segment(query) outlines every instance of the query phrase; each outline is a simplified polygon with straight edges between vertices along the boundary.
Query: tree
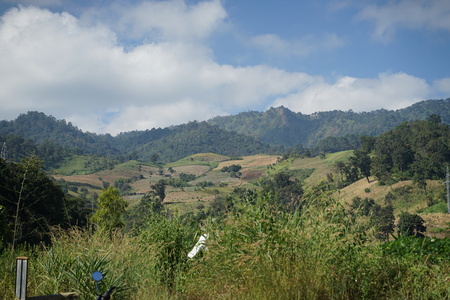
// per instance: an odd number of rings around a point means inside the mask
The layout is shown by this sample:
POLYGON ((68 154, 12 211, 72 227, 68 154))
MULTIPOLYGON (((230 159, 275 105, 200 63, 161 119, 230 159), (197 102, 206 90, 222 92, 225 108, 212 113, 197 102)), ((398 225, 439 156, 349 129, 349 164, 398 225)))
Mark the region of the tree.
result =
POLYGON ((366 178, 369 184, 370 182, 369 176, 371 175, 371 165, 372 161, 369 155, 369 153, 358 149, 354 151, 354 155, 350 157, 350 161, 353 166, 359 170, 362 176, 366 177, 366 178))
POLYGON ((124 223, 122 217, 126 211, 127 203, 120 195, 120 191, 112 186, 109 186, 107 189, 103 190, 98 199, 98 209, 91 218, 92 221, 97 224, 98 228, 102 231, 110 232, 115 229, 119 229, 123 227, 124 223))
POLYGON ((353 197, 351 205, 350 203, 350 207, 354 213, 355 213, 362 216, 370 216, 374 214, 379 208, 378 206, 372 198, 367 198, 362 199, 359 197, 353 197))
POLYGON ((424 221, 419 215, 415 214, 411 214, 407 212, 400 213, 398 227, 399 235, 404 236, 412 236, 423 237, 425 232, 426 232, 426 226, 424 225, 424 221))
POLYGON ((159 198, 155 194, 153 191, 144 195, 136 206, 132 207, 126 214, 126 225, 125 229, 127 232, 133 230, 139 232, 147 221, 156 215, 161 215, 163 211, 163 206, 159 198))
POLYGON ((161 203, 164 201, 165 197, 165 189, 167 184, 165 180, 159 180, 156 184, 152 185, 151 186, 151 187, 154 191, 156 195, 157 196, 158 196, 161 203))
POLYGON ((51 227, 57 225, 64 227, 69 226, 71 216, 68 201, 60 187, 41 171, 43 165, 41 161, 33 157, 24 159, 21 163, 16 163, 12 162, 8 163, 0 158, 0 204, 3 208, 3 216, 5 219, 1 229, 5 232, 4 240, 14 245, 24 243, 37 244, 43 242, 49 242, 51 227))
POLYGON ((392 205, 388 205, 384 207, 380 207, 376 214, 371 215, 371 222, 375 227, 376 232, 375 233, 375 237, 381 240, 386 241, 389 239, 389 235, 393 233, 395 228, 394 221, 395 221, 394 210, 392 205))
POLYGON ((274 175, 273 179, 266 181, 264 187, 265 192, 274 196, 275 203, 282 209, 289 211, 293 211, 300 208, 303 195, 303 188, 301 183, 298 179, 291 180, 288 172, 283 171, 274 175))

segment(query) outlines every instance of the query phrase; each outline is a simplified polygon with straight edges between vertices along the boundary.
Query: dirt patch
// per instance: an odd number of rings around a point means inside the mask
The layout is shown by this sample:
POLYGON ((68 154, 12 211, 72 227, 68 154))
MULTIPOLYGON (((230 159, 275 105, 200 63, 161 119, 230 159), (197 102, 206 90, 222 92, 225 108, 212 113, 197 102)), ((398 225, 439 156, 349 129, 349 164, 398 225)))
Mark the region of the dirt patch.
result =
MULTIPOLYGON (((52 176, 57 180, 64 180, 68 182, 75 182, 87 184, 98 187, 102 188, 102 182, 99 178, 100 174, 90 174, 88 175, 74 175, 68 176, 56 175, 52 176)), ((109 178, 104 178, 102 177, 104 181, 106 181, 111 182, 107 179, 109 178)), ((109 179, 112 180, 112 177, 109 179)))
POLYGON ((175 171, 174 175, 176 175, 182 173, 188 174, 192 174, 196 176, 199 176, 204 174, 210 170, 210 167, 206 165, 185 165, 187 166, 183 166, 173 167, 173 168, 175 171))
POLYGON ((424 220, 427 227, 426 236, 441 238, 450 237, 450 214, 433 213, 431 214, 421 214, 421 216, 424 220))
POLYGON ((265 170, 259 169, 257 170, 244 170, 242 173, 242 174, 241 178, 248 181, 256 180, 260 178, 263 175, 264 171, 265 170))

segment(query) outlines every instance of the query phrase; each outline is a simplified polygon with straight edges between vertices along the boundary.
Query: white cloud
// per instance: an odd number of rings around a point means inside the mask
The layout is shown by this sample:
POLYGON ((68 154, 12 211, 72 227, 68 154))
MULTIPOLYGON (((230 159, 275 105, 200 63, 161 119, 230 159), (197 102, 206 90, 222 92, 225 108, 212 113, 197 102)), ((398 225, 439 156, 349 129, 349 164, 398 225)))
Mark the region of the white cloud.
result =
POLYGON ((15 4, 19 3, 23 5, 28 5, 43 6, 52 5, 57 6, 62 5, 65 0, 19 0, 21 1, 15 0, 1 0, 5 3, 15 4))
POLYGON ((374 110, 383 108, 388 109, 398 109, 411 105, 416 102, 425 99, 430 93, 430 86, 422 79, 402 73, 389 74, 384 73, 375 78, 368 78, 360 79, 346 76, 338 78, 333 84, 328 83, 323 80, 317 82, 297 93, 276 99, 272 106, 284 106, 296 111, 303 113, 308 114, 320 111, 338 110, 352 110, 357 112, 374 110))
POLYGON ((129 39, 144 39, 156 41, 165 40, 175 40, 179 41, 200 40, 206 38, 223 23, 227 15, 225 10, 219 0, 205 1, 190 5, 186 4, 184 0, 170 0, 168 1, 144 1, 134 6, 126 5, 115 3, 107 7, 92 9, 85 13, 82 17, 83 21, 95 24, 99 19, 108 23, 108 25, 121 35, 129 39))
MULTIPOLYGON (((123 15, 124 7, 112 6, 116 10, 118 23, 124 32, 116 33, 110 22, 103 22, 101 17, 95 22, 88 20, 95 15, 104 17, 104 11, 91 12, 79 19, 68 13, 57 13, 31 6, 12 9, 0 17, 0 106, 0 119, 14 119, 21 113, 34 110, 50 114, 59 119, 63 118, 82 129, 97 133, 108 132, 113 134, 131 130, 174 125, 194 120, 201 121, 215 116, 249 110, 262 109, 275 99, 274 106, 284 105, 302 113, 338 109, 368 110, 380 108, 400 108, 426 98, 434 89, 443 92, 448 91, 448 79, 437 80, 431 87, 421 79, 403 73, 381 74, 378 78, 366 79, 343 77, 330 85, 323 78, 298 72, 290 72, 263 65, 237 67, 216 63, 211 49, 205 46, 204 40, 218 29, 227 15, 219 1, 210 1, 189 5, 182 1, 166 1, 162 2, 145 2, 132 7, 123 15), (124 49, 118 36, 128 30, 141 42, 136 46, 124 49), (151 9, 161 9, 168 22, 164 23, 151 9), (145 12, 154 14, 155 18, 149 21, 139 14, 145 12), (161 38, 146 38, 154 34, 152 30, 156 30, 161 38), (172 11, 164 5, 174 5, 172 11)), ((339 46, 341 42, 338 37, 331 35, 299 44, 291 50, 292 42, 268 35, 260 38, 261 47, 274 45, 279 54, 286 50, 289 55, 297 55, 306 48, 321 45, 339 46)))
MULTIPOLYGON (((84 130, 114 133, 136 129, 145 129, 149 126, 166 126, 196 119, 203 120, 217 115, 251 108, 271 97, 288 94, 312 80, 311 76, 300 73, 290 73, 266 66, 238 67, 218 64, 212 60, 210 50, 199 43, 188 43, 177 41, 165 41, 140 45, 127 51, 119 46, 115 33, 104 26, 83 26, 79 20, 67 13, 55 13, 34 7, 20 7, 10 11, 1 18, 0 29, 0 77, 3 87, 0 91, 0 102, 2 106, 1 118, 12 118, 29 110, 38 110, 72 122, 84 130), (103 114, 113 111, 112 115, 106 122, 103 114)), ((193 32, 199 30, 193 26, 193 32)))
POLYGON ((359 14, 357 18, 361 20, 373 21, 375 24, 374 38, 384 41, 388 41, 393 35, 398 28, 441 30, 450 31, 450 1, 446 0, 399 0, 386 2, 388 3, 384 5, 371 5, 364 8, 359 14))
POLYGON ((450 94, 450 79, 448 76, 447 78, 443 78, 438 80, 436 80, 433 82, 433 86, 436 91, 436 92, 441 94, 445 97, 446 96, 448 97, 450 94))

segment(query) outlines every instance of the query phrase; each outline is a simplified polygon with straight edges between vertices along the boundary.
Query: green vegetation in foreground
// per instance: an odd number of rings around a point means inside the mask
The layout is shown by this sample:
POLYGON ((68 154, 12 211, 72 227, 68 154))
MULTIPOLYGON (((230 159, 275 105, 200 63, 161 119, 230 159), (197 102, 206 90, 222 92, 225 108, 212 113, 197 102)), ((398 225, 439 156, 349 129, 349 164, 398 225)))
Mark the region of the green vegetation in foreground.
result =
POLYGON ((14 257, 28 255, 30 267, 28 292, 30 296, 67 291, 78 291, 82 299, 94 299, 96 293, 94 284, 89 276, 96 269, 107 275, 99 287, 103 291, 112 283, 119 287, 113 299, 446 299, 450 291, 448 276, 450 251, 449 240, 423 240, 416 238, 405 238, 397 242, 385 244, 370 242, 371 237, 366 234, 340 204, 332 199, 311 202, 295 213, 274 210, 271 198, 259 198, 256 203, 239 202, 235 204, 235 210, 225 215, 223 219, 208 218, 204 220, 202 228, 192 220, 175 216, 169 218, 155 213, 145 221, 138 235, 122 234, 118 232, 104 234, 74 229, 54 233, 51 247, 40 246, 3 251, 0 257, 0 284, 4 299, 12 299, 14 287, 14 257), (192 259, 186 257, 202 232, 210 234, 207 243, 208 249, 192 259))

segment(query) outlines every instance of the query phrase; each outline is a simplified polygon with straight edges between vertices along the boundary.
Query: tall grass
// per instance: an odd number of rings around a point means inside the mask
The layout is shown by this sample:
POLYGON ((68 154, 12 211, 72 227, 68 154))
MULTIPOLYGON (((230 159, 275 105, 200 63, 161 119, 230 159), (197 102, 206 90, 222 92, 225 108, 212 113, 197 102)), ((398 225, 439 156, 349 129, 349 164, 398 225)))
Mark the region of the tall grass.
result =
POLYGON ((283 213, 273 209, 271 199, 261 198, 255 204, 243 203, 237 204, 233 212, 221 220, 210 218, 201 226, 209 235, 206 250, 193 259, 185 257, 198 238, 199 226, 176 217, 164 218, 160 216, 151 218, 138 235, 120 234, 104 236, 76 229, 55 233, 51 247, 17 249, 15 253, 4 251, 0 257, 0 281, 1 299, 13 299, 14 271, 13 262, 16 256, 28 256, 30 261, 29 296, 76 290, 82 299, 95 299, 97 292, 90 276, 97 269, 106 275, 99 288, 102 292, 112 284, 120 286, 113 299, 448 299, 450 294, 449 262, 445 261, 436 264, 426 259, 390 255, 365 232, 361 230, 360 224, 337 202, 332 199, 314 201, 295 213, 283 213))

